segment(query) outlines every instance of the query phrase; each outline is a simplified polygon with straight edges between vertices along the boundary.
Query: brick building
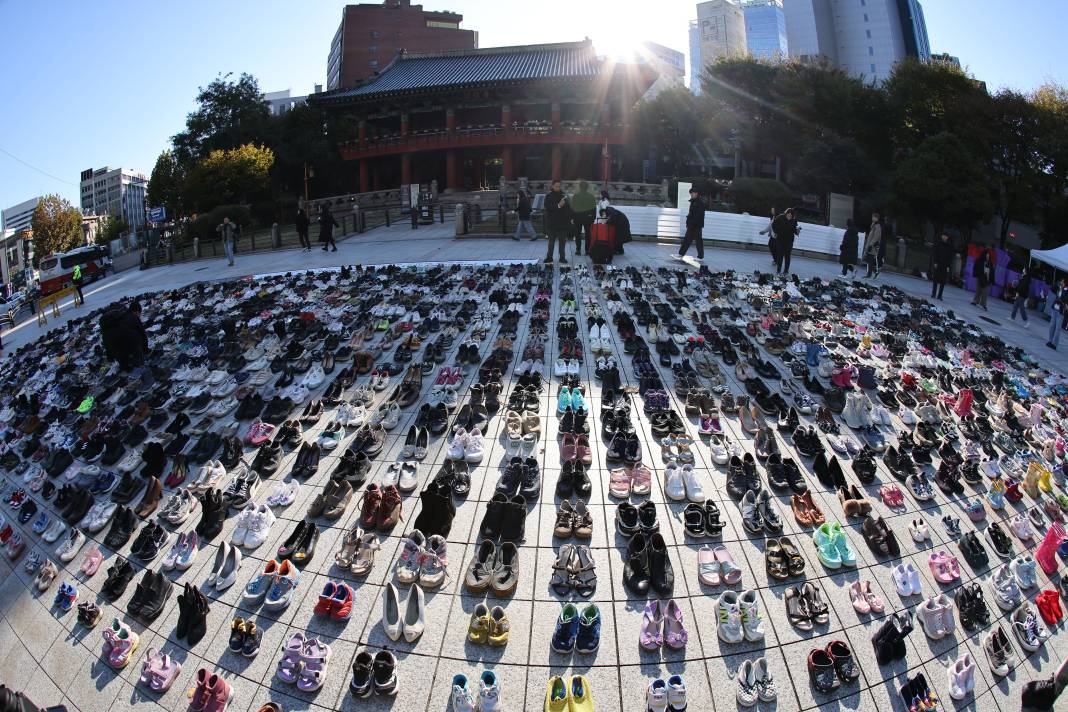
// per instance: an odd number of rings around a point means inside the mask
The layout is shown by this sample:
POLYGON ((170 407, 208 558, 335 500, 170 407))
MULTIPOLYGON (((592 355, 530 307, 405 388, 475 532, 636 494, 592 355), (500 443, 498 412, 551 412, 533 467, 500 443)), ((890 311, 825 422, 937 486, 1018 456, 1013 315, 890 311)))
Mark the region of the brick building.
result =
POLYGON ((348 5, 343 9, 341 22, 332 42, 328 58, 327 79, 327 90, 352 87, 384 68, 401 49, 414 52, 475 49, 478 45, 477 32, 459 28, 464 16, 450 11, 427 11, 420 5, 411 5, 409 0, 386 0, 379 4, 348 5))

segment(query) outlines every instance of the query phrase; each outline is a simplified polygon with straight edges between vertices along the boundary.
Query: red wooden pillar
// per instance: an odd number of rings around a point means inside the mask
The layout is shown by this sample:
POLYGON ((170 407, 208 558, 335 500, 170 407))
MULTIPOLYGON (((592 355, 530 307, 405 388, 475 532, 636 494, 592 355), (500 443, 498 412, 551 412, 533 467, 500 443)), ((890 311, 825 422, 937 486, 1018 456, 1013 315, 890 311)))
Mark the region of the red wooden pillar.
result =
POLYGON ((609 147, 607 143, 605 143, 602 148, 602 184, 606 185, 611 179, 610 173, 611 155, 609 147))
POLYGON ((359 159, 359 192, 368 192, 371 190, 370 173, 370 164, 369 159, 359 159))
POLYGON ((461 181, 459 173, 459 162, 458 149, 447 149, 446 156, 446 189, 453 190, 459 190, 461 187, 461 181))
POLYGON ((407 185, 412 183, 412 176, 411 153, 403 153, 401 156, 401 185, 407 185))
POLYGON ((502 168, 503 176, 506 181, 511 181, 515 180, 513 154, 513 146, 502 146, 502 168))
POLYGON ((563 180, 562 171, 562 146, 559 144, 554 144, 551 148, 551 180, 563 180))

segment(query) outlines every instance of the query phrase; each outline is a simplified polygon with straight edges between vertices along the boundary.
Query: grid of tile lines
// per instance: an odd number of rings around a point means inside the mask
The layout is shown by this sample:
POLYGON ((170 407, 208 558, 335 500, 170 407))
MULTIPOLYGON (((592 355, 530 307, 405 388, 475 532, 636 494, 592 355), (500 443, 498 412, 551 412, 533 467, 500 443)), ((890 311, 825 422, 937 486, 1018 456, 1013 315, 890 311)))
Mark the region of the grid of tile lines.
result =
MULTIPOLYGON (((401 542, 401 526, 386 540, 366 581, 347 579, 357 592, 353 617, 345 626, 313 616, 311 610, 324 582, 337 577, 332 558, 339 539, 358 518, 358 504, 351 504, 345 517, 324 530, 315 558, 305 571, 296 598, 285 612, 248 610, 240 600, 241 589, 288 534, 332 470, 337 455, 326 457, 295 503, 281 513, 267 543, 245 558, 237 584, 221 594, 205 590, 212 599, 208 637, 189 652, 172 636, 178 610, 173 596, 159 619, 147 628, 134 624, 143 637, 140 648, 126 670, 114 673, 98 659, 99 628, 88 632, 76 625, 74 611, 56 616, 66 635, 48 638, 55 622, 38 614, 50 603, 53 590, 35 597, 28 616, 21 615, 29 578, 18 564, 0 563, 5 581, 0 587, 0 613, 22 645, 45 656, 61 645, 80 651, 69 686, 56 684, 80 710, 149 703, 180 710, 195 669, 202 664, 234 678, 237 709, 255 709, 268 698, 278 699, 285 708, 313 706, 369 710, 393 705, 388 699, 353 700, 347 690, 350 663, 359 647, 388 645, 397 650, 402 691, 394 704, 405 709, 446 710, 449 679, 455 671, 475 676, 483 666, 497 669, 508 709, 539 709, 549 675, 572 670, 590 675, 599 709, 642 709, 646 680, 676 672, 685 674, 693 709, 734 709, 734 674, 743 659, 766 655, 779 688, 778 709, 811 709, 836 699, 813 692, 803 662, 809 648, 846 638, 862 666, 861 684, 839 689, 836 703, 851 708, 872 702, 900 709, 896 688, 909 675, 923 670, 946 704, 950 704, 943 667, 965 649, 979 662, 975 696, 955 706, 995 709, 1035 671, 1036 677, 1066 652, 1058 634, 1029 657, 1013 642, 1019 665, 1008 680, 995 681, 986 668, 979 631, 930 642, 918 629, 909 637, 907 661, 877 667, 869 639, 883 616, 858 616, 850 605, 847 586, 855 578, 870 578, 891 611, 918 605, 923 598, 900 599, 890 577, 891 561, 879 562, 866 548, 855 524, 844 521, 834 492, 825 492, 797 456, 824 514, 855 530, 849 535, 858 555, 857 571, 829 572, 819 564, 805 535, 789 515, 789 496, 778 496, 786 534, 794 538, 807 561, 805 577, 782 584, 768 580, 762 563, 762 540, 746 534, 736 508, 723 491, 725 472, 710 462, 705 448, 695 448, 708 491, 719 501, 726 527, 722 539, 744 571, 742 586, 759 589, 768 633, 764 644, 721 645, 715 635, 713 609, 715 592, 696 582, 696 545, 685 536, 678 517, 685 504, 666 502, 659 476, 650 497, 656 503, 676 574, 676 598, 683 607, 691 637, 686 651, 652 655, 638 649, 637 638, 643 603, 633 599, 620 583, 625 541, 613 532, 614 504, 606 497, 604 446, 594 445, 594 537, 591 544, 598 571, 597 601, 604 617, 601 650, 591 658, 558 656, 547 647, 561 599, 547 588, 556 546, 552 534, 556 500, 553 492, 559 468, 555 406, 556 378, 542 392, 543 435, 537 456, 543 469, 543 491, 526 522, 527 543, 520 548, 521 588, 504 604, 512 622, 512 639, 503 651, 464 643, 470 609, 479 599, 462 592, 462 577, 476 548, 478 523, 503 467, 503 410, 489 423, 486 459, 473 473, 471 496, 459 506, 449 539, 449 582, 428 598, 428 630, 415 645, 388 642, 379 626, 381 587, 389 580, 401 542), (309 696, 273 678, 280 646, 297 629, 321 635, 335 648, 324 689, 309 696), (805 579, 819 583, 831 605, 831 622, 822 630, 799 633, 786 620, 782 592, 805 579), (146 650, 160 647, 186 665, 171 691, 160 698, 134 685, 146 650), (251 661, 226 650, 231 616, 252 614, 265 633, 261 653, 251 661)), ((945 512, 961 515, 960 503, 938 493, 935 500, 894 514, 877 501, 878 482, 866 488, 876 511, 885 517, 903 545, 901 561, 911 559, 922 574, 925 595, 942 590, 929 575, 925 560, 929 549, 958 552, 936 521, 945 512), (921 510, 928 516, 934 541, 917 552, 907 532, 908 521, 921 510)), ((396 458, 418 404, 408 408, 367 478, 371 482, 396 458)), ((593 374, 594 356, 587 351, 582 371, 591 411, 591 445, 600 440, 599 393, 593 374)), ((647 463, 662 472, 658 446, 641 414, 641 398, 633 397, 633 408, 647 463)), ((545 349, 547 372, 558 349, 555 334, 561 290, 558 274, 545 349)), ((179 580, 203 583, 215 557, 210 546, 179 580)), ((420 469, 424 485, 444 461, 444 439, 437 439, 420 469)), ((418 491, 405 497, 404 533, 409 531, 418 509, 418 491)), ((529 319, 530 299, 515 340, 513 366, 521 356, 529 319)), ((998 562, 992 553, 991 565, 977 572, 961 559, 966 580, 987 580, 998 562)), ((633 384, 629 360, 612 328, 622 379, 633 384)), ((292 452, 255 497, 262 502, 277 479, 287 476, 292 452)), ((751 442, 733 417, 724 419, 729 432, 751 452, 751 442)), ((133 591, 133 584, 114 606, 105 605, 105 619, 122 612, 133 591)), ((589 334, 580 289, 575 290, 580 335, 589 334)), ((660 369, 675 407, 682 414, 682 403, 672 392, 672 372, 660 369)), ((104 579, 100 574, 79 586, 95 592, 104 579)), ((1006 509, 1006 517, 1026 508, 1027 501, 1006 509)), ((727 380, 736 393, 742 388, 728 371, 727 380)), ((233 517, 216 542, 231 535, 233 517)), ((482 341, 483 358, 496 333, 482 341)), ((507 373, 501 400, 512 391, 507 373)), ((330 420, 326 415, 310 434, 316 434, 330 420)), ((966 532, 976 526, 964 516, 961 525, 966 532)), ((880 480, 893 480, 880 464, 880 480)), ((464 390, 476 379, 472 367, 464 390)), ((76 573, 79 557, 65 571, 76 573)), ((1051 587, 1040 571, 1041 588, 1051 587)), ((992 605, 995 623, 1003 617, 992 605)), ((195 526, 195 516, 182 529, 195 526)))

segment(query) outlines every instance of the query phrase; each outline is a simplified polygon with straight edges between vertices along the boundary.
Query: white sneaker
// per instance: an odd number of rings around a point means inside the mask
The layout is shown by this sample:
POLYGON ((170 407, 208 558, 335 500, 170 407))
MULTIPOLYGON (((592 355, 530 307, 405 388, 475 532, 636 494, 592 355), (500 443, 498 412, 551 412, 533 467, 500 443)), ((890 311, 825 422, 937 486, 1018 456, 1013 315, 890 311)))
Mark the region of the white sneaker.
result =
POLYGON ((700 482, 698 475, 691 465, 687 464, 681 467, 681 474, 685 489, 685 498, 689 501, 695 503, 704 503, 706 496, 703 487, 700 482))
POLYGON ((240 512, 237 519, 236 525, 231 538, 231 543, 235 546, 243 546, 251 524, 251 516, 256 512, 256 506, 253 502, 249 502, 240 512))
POLYGON ((683 479, 681 467, 675 463, 669 463, 665 469, 665 483, 664 487, 665 493, 669 498, 675 501, 683 501, 686 497, 686 488, 683 479))
POLYGON ((742 628, 742 616, 739 603, 739 598, 736 592, 728 590, 721 593, 716 603, 717 633, 721 640, 727 643, 741 643, 745 638, 742 628))
POLYGON ((325 379, 325 373, 321 365, 315 363, 308 371, 302 380, 302 385, 309 389, 313 389, 319 387, 325 379))
POLYGON ((244 546, 249 549, 254 549, 263 544, 270 532, 271 528, 276 520, 276 517, 266 504, 261 504, 253 510, 253 513, 249 517, 250 521, 247 528, 247 532, 244 538, 244 546))
POLYGON ((467 432, 462 428, 458 428, 454 434, 452 442, 448 444, 447 455, 448 459, 459 460, 465 459, 466 451, 466 442, 468 438, 467 432))
POLYGON ((478 428, 474 428, 467 436, 464 446, 464 450, 463 459, 472 464, 478 464, 483 460, 485 446, 483 437, 481 432, 478 428))
POLYGON ((758 594, 755 590, 751 589, 744 592, 738 597, 743 633, 746 640, 757 641, 764 639, 764 627, 760 611, 758 594))

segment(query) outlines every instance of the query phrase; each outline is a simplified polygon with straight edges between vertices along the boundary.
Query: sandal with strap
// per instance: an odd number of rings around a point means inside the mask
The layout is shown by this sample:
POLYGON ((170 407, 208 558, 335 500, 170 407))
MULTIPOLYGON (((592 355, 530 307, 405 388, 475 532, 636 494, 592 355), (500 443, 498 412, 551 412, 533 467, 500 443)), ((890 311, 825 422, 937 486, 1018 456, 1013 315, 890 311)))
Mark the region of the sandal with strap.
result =
POLYGON ((588 547, 581 545, 576 548, 572 566, 570 566, 573 588, 583 598, 590 598, 596 590, 597 579, 594 562, 588 547))
POLYGON ((781 580, 789 579, 789 569, 785 555, 781 546, 777 540, 773 539, 767 539, 765 547, 765 561, 767 573, 774 578, 781 580))
POLYGON ((632 487, 632 478, 630 473, 624 468, 616 468, 611 471, 609 485, 609 492, 610 496, 621 499, 626 499, 630 495, 632 487))
POLYGON ((705 531, 708 536, 716 537, 721 535, 724 524, 721 519, 720 511, 717 504, 711 500, 707 500, 704 504, 704 525, 705 531))
POLYGON ((699 581, 703 584, 714 587, 720 585, 722 579, 720 573, 721 567, 720 562, 716 559, 715 554, 712 548, 706 545, 701 548, 698 552, 698 563, 699 581))
POLYGON ((805 560, 797 548, 789 537, 781 537, 778 542, 788 563, 788 568, 791 575, 797 576, 804 572, 806 564, 805 560))
POLYGON ((350 530, 344 539, 340 549, 335 555, 335 561, 338 567, 342 569, 348 569, 351 565, 355 556, 359 542, 363 534, 363 530, 357 525, 354 529, 350 530))
POLYGON ((683 521, 686 532, 696 538, 704 537, 706 531, 705 526, 705 510, 701 504, 691 503, 687 505, 682 514, 683 521))
POLYGON ((568 596, 572 590, 571 578, 569 569, 571 560, 575 555, 575 545, 569 543, 561 546, 558 552, 557 558, 553 565, 553 573, 550 582, 550 588, 557 594, 561 596, 568 596))
POLYGON ((802 604, 803 599, 799 591, 796 587, 791 587, 786 590, 785 597, 785 605, 789 621, 795 627, 803 631, 811 631, 814 627, 810 616, 802 604))
POLYGON ((306 639, 302 632, 298 631, 292 636, 283 649, 276 672, 276 677, 283 682, 291 684, 295 683, 299 675, 303 652, 306 639))

